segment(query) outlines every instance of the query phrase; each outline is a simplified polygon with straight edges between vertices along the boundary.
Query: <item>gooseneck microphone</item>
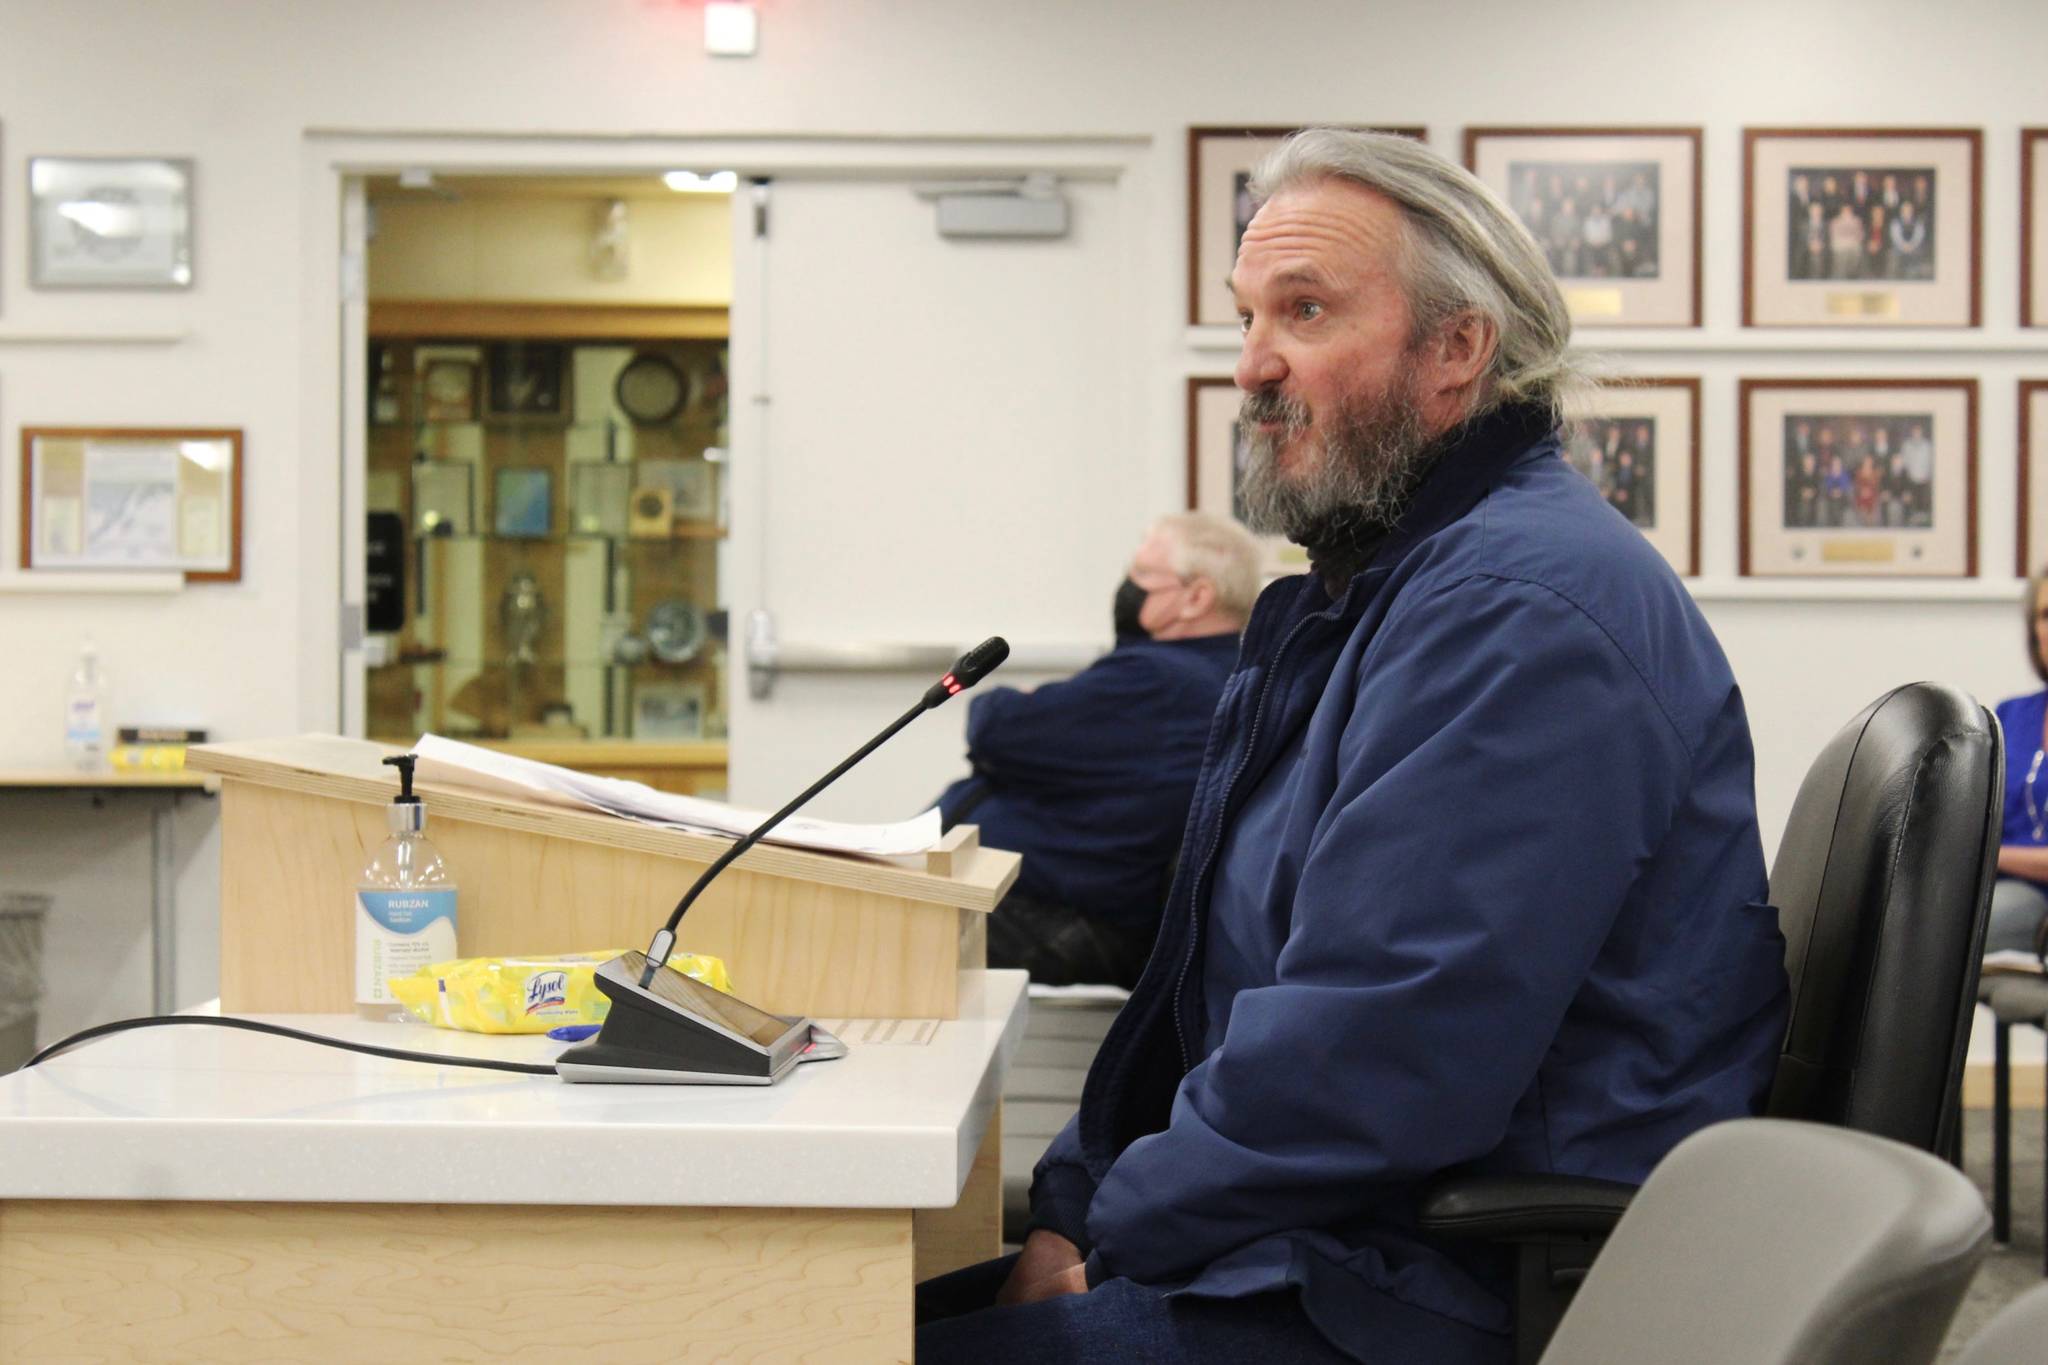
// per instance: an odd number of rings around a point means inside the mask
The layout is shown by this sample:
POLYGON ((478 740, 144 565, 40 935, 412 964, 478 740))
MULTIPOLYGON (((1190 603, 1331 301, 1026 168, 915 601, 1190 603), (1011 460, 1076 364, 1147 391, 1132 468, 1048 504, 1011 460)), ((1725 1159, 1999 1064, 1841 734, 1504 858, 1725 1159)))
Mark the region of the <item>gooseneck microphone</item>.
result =
POLYGON ((676 927, 692 903, 719 873, 801 807, 918 717, 979 682, 1008 658, 1010 647, 1002 637, 991 637, 960 656, 949 671, 927 689, 921 700, 842 762, 733 845, 707 868, 684 894, 654 937, 646 953, 647 964, 638 980, 642 990, 648 988, 674 948, 676 927))

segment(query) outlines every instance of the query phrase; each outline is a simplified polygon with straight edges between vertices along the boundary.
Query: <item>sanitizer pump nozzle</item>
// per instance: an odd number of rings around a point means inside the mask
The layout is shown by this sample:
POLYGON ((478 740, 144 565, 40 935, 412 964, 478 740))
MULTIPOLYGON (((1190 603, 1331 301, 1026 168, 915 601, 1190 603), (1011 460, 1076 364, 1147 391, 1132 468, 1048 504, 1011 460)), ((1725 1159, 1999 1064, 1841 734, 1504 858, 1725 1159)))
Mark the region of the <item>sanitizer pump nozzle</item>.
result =
POLYGON ((425 808, 413 790, 414 775, 417 758, 415 754, 407 753, 383 758, 383 764, 398 768, 401 786, 400 794, 393 798, 387 817, 389 828, 395 833, 419 833, 425 827, 425 808))

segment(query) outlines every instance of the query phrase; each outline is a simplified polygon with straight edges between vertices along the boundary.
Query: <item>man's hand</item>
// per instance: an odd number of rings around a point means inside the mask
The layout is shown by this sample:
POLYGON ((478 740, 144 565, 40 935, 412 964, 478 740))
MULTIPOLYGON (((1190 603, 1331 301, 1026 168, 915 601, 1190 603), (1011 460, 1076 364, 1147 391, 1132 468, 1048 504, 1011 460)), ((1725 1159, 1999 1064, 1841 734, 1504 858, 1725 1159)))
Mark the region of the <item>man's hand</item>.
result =
POLYGON ((998 1306, 1028 1304, 1070 1293, 1086 1293, 1085 1271, 1077 1247, 1066 1238, 1047 1229, 1034 1229, 1027 1237, 1018 1260, 996 1299, 998 1306))

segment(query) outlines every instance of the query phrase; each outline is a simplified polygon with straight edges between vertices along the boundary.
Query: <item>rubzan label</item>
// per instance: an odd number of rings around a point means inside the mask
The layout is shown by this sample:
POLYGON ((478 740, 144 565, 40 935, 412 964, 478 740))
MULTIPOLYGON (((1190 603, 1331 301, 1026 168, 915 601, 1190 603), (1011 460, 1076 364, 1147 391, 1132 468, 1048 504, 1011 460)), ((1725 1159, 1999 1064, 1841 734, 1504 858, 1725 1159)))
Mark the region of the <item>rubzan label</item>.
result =
POLYGON ((411 975, 422 967, 456 957, 456 891, 451 889, 379 891, 360 889, 357 894, 355 999, 361 1004, 390 1004, 394 999, 387 984, 390 977, 411 975))

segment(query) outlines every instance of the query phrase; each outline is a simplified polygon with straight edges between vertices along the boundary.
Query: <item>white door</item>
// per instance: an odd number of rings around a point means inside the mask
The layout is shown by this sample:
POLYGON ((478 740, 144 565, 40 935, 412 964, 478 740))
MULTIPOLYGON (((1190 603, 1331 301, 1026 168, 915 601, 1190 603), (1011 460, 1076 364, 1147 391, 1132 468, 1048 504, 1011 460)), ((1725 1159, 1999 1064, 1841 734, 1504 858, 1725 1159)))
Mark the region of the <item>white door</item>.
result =
MULTIPOLYGON (((735 195, 732 536, 725 580, 732 617, 728 675, 733 800, 770 809, 784 802, 915 702, 939 669, 781 673, 764 699, 748 694, 747 614, 763 607, 785 652, 924 644, 959 648, 1000 633, 1020 652, 991 682, 1025 683, 1074 666, 1109 642, 1110 599, 1140 530, 1165 508, 1152 505, 1158 453, 1138 448, 1149 399, 1133 379, 1145 337, 1129 269, 1129 198, 1114 179, 1067 180, 1071 230, 1063 239, 941 239, 933 206, 904 175, 778 178, 761 193, 735 195)), ((835 818, 890 820, 922 808, 963 766, 964 698, 920 720, 808 808, 835 818)))

